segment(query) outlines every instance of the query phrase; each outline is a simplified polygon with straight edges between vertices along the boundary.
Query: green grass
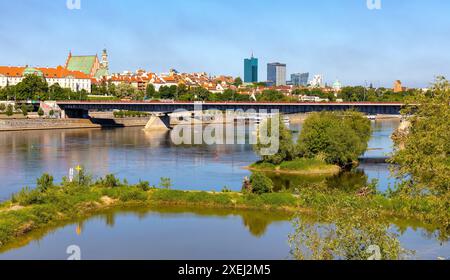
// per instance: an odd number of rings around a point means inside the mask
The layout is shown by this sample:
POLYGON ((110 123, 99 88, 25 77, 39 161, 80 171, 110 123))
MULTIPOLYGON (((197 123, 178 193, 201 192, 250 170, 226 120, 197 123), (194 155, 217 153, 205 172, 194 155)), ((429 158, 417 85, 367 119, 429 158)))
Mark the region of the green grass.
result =
POLYGON ((318 159, 299 158, 292 161, 284 161, 279 165, 275 165, 270 163, 262 162, 258 162, 251 165, 250 168, 251 170, 260 171, 265 171, 270 172, 270 171, 283 173, 300 174, 312 174, 310 175, 319 174, 321 175, 326 174, 336 174, 340 172, 340 168, 337 166, 328 164, 318 159))
POLYGON ((84 219, 110 208, 134 207, 165 206, 179 205, 183 206, 216 209, 251 209, 261 211, 286 211, 294 213, 298 211, 315 211, 331 209, 345 212, 348 209, 365 211, 369 209, 375 209, 388 216, 394 216, 400 218, 414 218, 428 224, 439 225, 441 233, 446 234, 450 231, 449 220, 450 207, 447 198, 394 196, 390 197, 379 194, 375 194, 360 198, 357 194, 336 189, 328 189, 322 185, 313 186, 302 189, 297 194, 285 193, 269 193, 260 195, 231 192, 224 193, 220 192, 183 191, 166 189, 143 188, 138 185, 130 185, 117 181, 110 187, 106 187, 107 180, 100 181, 82 186, 75 183, 64 183, 60 185, 36 190, 25 189, 12 197, 12 199, 0 204, 0 250, 9 243, 25 237, 31 232, 38 231, 67 222, 84 219))

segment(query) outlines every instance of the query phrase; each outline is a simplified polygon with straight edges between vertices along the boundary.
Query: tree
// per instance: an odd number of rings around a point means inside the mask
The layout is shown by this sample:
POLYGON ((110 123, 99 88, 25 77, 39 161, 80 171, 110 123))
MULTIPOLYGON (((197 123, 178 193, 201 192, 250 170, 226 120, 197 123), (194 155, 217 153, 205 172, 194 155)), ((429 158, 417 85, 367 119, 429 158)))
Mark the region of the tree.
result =
POLYGON ((161 177, 159 186, 165 189, 170 189, 172 187, 172 183, 170 178, 161 177))
POLYGON ((421 93, 411 99, 401 113, 409 125, 402 133, 396 133, 394 140, 396 144, 396 148, 391 162, 395 164, 393 168, 397 177, 404 181, 403 187, 405 191, 418 194, 426 192, 437 195, 449 194, 450 188, 450 83, 442 77, 438 77, 430 92, 425 93, 421 93))
POLYGON ((44 116, 44 111, 40 106, 38 110, 38 114, 40 117, 44 116))
POLYGON ((26 116, 28 115, 28 108, 26 104, 22 104, 21 106, 21 110, 23 115, 26 116))
POLYGON ((344 215, 341 209, 332 209, 326 212, 320 209, 318 213, 321 223, 317 224, 312 224, 301 217, 298 217, 293 220, 293 227, 296 231, 289 236, 289 243, 291 247, 291 253, 295 260, 366 260, 374 258, 384 260, 398 260, 403 259, 411 255, 411 252, 403 248, 398 238, 398 234, 393 233, 389 224, 382 218, 382 214, 378 211, 372 209, 358 210, 347 210, 344 215))
POLYGON ((349 112, 323 112, 311 114, 306 120, 298 141, 299 152, 301 156, 308 158, 320 157, 330 164, 335 164, 343 167, 351 165, 367 150, 368 145, 372 132, 370 122, 363 114, 351 111, 349 112))
POLYGON ((42 177, 37 179, 37 190, 38 190, 43 193, 53 186, 53 182, 54 178, 50 175, 46 173, 41 176, 42 177))
POLYGON ((15 86, 16 96, 18 100, 40 100, 47 93, 48 89, 48 85, 46 81, 43 77, 36 75, 26 75, 24 79, 19 83, 15 86))
POLYGON ((250 183, 252 188, 252 192, 259 195, 267 193, 271 193, 273 190, 273 183, 271 179, 261 173, 257 172, 251 175, 250 179, 250 183))
POLYGON ((7 116, 12 116, 14 113, 14 108, 12 104, 8 104, 5 112, 7 116))
POLYGON ((233 84, 237 87, 241 86, 243 83, 242 79, 239 77, 235 78, 235 79, 233 84))
POLYGON ((123 84, 119 84, 116 89, 116 97, 120 98, 121 99, 125 99, 142 100, 144 96, 144 93, 138 90, 130 84, 122 83, 123 84))
POLYGON ((153 84, 149 83, 146 88, 146 97, 147 99, 151 99, 155 96, 156 92, 155 88, 153 84))
MULTIPOLYGON (((261 135, 258 135, 258 140, 256 145, 254 145, 254 149, 257 154, 260 155, 263 162, 278 165, 284 161, 290 161, 296 158, 297 154, 297 150, 293 140, 291 131, 284 124, 282 116, 279 116, 279 138, 278 136, 279 147, 277 152, 273 154, 269 155, 263 155, 262 150, 267 148, 272 144, 266 144, 262 143, 261 139, 261 135)), ((270 139, 272 136, 272 123, 274 120, 274 118, 269 118, 261 124, 260 131, 266 131, 268 135, 267 135, 270 139)))
POLYGON ((0 111, 5 111, 6 109, 6 105, 4 103, 0 103, 0 111))
POLYGON ((257 97, 258 101, 282 101, 286 98, 285 97, 283 93, 276 90, 265 90, 257 97))

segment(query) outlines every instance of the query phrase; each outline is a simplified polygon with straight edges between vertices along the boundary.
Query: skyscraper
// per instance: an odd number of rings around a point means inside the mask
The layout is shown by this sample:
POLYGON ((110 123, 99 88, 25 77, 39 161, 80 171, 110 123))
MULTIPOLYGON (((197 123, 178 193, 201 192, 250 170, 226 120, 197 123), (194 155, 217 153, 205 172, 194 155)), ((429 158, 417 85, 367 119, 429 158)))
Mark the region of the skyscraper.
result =
POLYGON ((323 85, 323 76, 321 75, 315 75, 312 80, 311 83, 311 87, 322 87, 323 85))
POLYGON ((276 62, 277 63, 269 63, 267 66, 267 81, 269 85, 274 85, 278 86, 282 85, 286 85, 286 64, 284 64, 276 62))
POLYGON ((309 77, 309 73, 293 73, 295 74, 291 74, 291 81, 294 86, 306 86, 308 85, 309 77))
POLYGON ((258 59, 253 57, 253 53, 251 57, 252 58, 246 59, 244 61, 244 82, 247 83, 254 83, 258 82, 258 59))

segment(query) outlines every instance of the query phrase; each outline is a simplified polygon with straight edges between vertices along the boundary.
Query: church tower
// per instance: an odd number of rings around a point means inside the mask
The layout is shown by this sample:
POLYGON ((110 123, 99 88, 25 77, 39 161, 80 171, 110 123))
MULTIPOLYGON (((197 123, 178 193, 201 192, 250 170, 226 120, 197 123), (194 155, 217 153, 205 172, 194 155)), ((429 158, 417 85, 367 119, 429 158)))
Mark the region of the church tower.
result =
POLYGON ((102 54, 101 67, 101 68, 106 69, 108 70, 109 68, 108 56, 107 51, 108 50, 104 49, 102 54))

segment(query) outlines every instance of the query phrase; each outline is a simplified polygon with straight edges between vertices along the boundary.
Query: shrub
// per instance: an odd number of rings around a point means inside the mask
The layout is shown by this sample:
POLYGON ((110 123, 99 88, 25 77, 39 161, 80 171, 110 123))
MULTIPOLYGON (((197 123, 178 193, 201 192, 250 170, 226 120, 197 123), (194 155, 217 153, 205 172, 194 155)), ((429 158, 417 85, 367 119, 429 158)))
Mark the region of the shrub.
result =
POLYGON ((226 187, 223 187, 221 192, 224 193, 231 193, 232 191, 229 187, 225 186, 226 187))
POLYGON ((38 190, 43 193, 53 186, 53 182, 54 178, 50 175, 46 173, 41 176, 41 177, 37 179, 37 190, 38 190))
POLYGON ((150 190, 151 188, 149 182, 145 181, 141 181, 136 185, 136 189, 137 188, 141 190, 146 192, 150 190))
POLYGON ((273 189, 273 183, 271 179, 261 173, 253 173, 250 178, 250 182, 252 187, 252 192, 256 194, 272 193, 273 189))
POLYGON ((159 185, 160 187, 166 189, 170 189, 172 187, 172 183, 170 178, 168 178, 162 177, 159 185))
POLYGON ((120 200, 124 202, 133 201, 143 201, 147 200, 147 194, 141 190, 137 189, 124 189, 124 190, 120 192, 119 197, 120 200))
POLYGON ((1 103, 0 106, 0 111, 5 111, 6 109, 6 105, 3 103, 1 103))
POLYGON ((103 180, 101 180, 101 183, 103 187, 112 188, 120 186, 120 180, 115 177, 116 176, 112 174, 107 174, 103 180))
POLYGON ((19 193, 13 195, 11 200, 13 203, 17 203, 22 206, 27 206, 44 203, 44 196, 42 192, 36 189, 37 190, 32 190, 28 187, 23 188, 19 193))
POLYGON ((28 108, 26 104, 22 104, 21 109, 23 115, 26 116, 28 115, 28 108))
POLYGON ((44 116, 44 112, 42 108, 40 107, 38 110, 38 114, 40 117, 44 116))
POLYGON ((14 108, 10 103, 7 107, 5 112, 7 116, 12 116, 14 113, 14 108))

